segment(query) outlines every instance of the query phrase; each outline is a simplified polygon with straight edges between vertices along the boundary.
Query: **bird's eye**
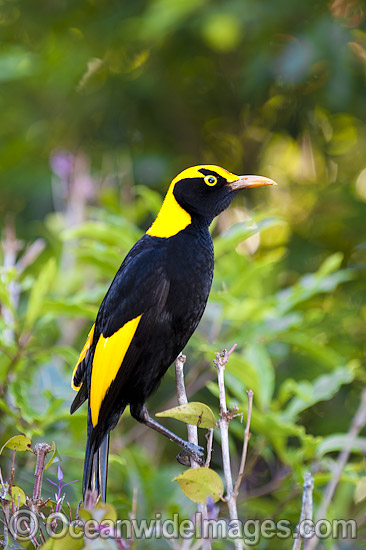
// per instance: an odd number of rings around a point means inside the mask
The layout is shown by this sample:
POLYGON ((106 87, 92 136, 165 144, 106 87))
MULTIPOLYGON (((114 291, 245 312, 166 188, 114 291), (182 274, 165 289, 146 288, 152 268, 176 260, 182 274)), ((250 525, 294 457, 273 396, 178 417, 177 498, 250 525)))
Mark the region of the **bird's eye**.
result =
POLYGON ((205 176, 204 181, 208 186, 214 186, 217 182, 217 178, 215 176, 209 175, 207 176, 205 176))

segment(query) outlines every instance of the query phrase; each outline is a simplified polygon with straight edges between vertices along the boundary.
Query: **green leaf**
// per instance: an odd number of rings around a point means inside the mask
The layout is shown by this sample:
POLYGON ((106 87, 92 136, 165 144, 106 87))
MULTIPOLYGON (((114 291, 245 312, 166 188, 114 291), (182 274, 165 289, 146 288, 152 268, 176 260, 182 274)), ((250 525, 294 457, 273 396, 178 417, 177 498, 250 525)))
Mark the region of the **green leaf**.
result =
MULTIPOLYGON (((20 544, 16 540, 11 537, 10 533, 8 533, 8 541, 6 545, 5 550, 23 550, 25 549, 30 550, 28 546, 26 547, 20 544)), ((42 550, 43 550, 44 547, 42 547, 42 550)))
POLYGON ((25 327, 30 328, 36 320, 40 313, 44 298, 54 281, 56 274, 56 263, 55 258, 51 257, 47 262, 36 280, 32 288, 29 299, 27 311, 25 319, 25 327))
POLYGON ((212 428, 216 426, 216 419, 211 409, 205 404, 198 402, 192 402, 182 405, 181 405, 155 414, 158 417, 166 417, 173 418, 192 425, 202 428, 212 428))
POLYGON ((241 26, 237 17, 233 14, 218 12, 220 13, 214 13, 209 16, 204 23, 202 30, 203 36, 210 47, 214 50, 221 52, 227 52, 236 49, 242 38, 241 26))
POLYGON ((283 418, 294 420, 299 413, 319 402, 331 399, 337 392, 342 385, 351 383, 355 377, 352 367, 352 361, 348 367, 343 367, 336 370, 329 374, 320 376, 313 382, 304 381, 296 385, 303 390, 302 396, 297 396, 292 399, 283 413, 283 418))
POLYGON ((68 300, 64 299, 47 299, 47 298, 43 300, 41 309, 42 313, 51 313, 54 315, 64 315, 68 317, 86 317, 91 320, 94 320, 98 310, 97 306, 91 304, 81 303, 75 303, 72 299, 68 300))
POLYGON ((0 302, 14 313, 14 309, 11 303, 9 293, 8 286, 4 280, 2 279, 5 279, 5 274, 1 274, 0 279, 0 302))
POLYGON ((52 441, 52 454, 46 465, 44 469, 45 470, 49 468, 53 462, 55 457, 56 451, 56 446, 55 441, 52 441))
MULTIPOLYGON (((320 458, 325 454, 330 452, 339 451, 343 450, 349 442, 349 434, 332 434, 321 441, 317 447, 316 452, 316 456, 320 458)), ((350 451, 366 454, 366 437, 358 437, 353 440, 353 444, 350 451)))
POLYGON ((354 500, 356 504, 366 499, 366 477, 363 477, 357 482, 354 495, 354 500))
POLYGON ((248 389, 251 388, 254 393, 257 406, 263 411, 269 408, 274 389, 275 379, 275 373, 273 365, 265 346, 259 343, 253 343, 248 346, 241 355, 233 354, 227 366, 227 371, 235 375, 248 389))
POLYGON ((92 515, 92 517, 98 521, 99 523, 106 519, 110 520, 114 522, 117 520, 117 513, 115 509, 111 504, 107 503, 100 502, 96 505, 95 505, 91 511, 92 515))
POLYGON ((23 451, 30 450, 31 444, 31 440, 27 437, 23 435, 16 435, 18 436, 14 436, 7 441, 3 446, 0 451, 0 455, 1 455, 4 448, 16 449, 18 451, 23 451))
POLYGON ((16 486, 12 486, 12 496, 10 496, 9 491, 5 498, 7 500, 13 500, 15 506, 19 507, 23 506, 26 502, 26 496, 24 492, 20 487, 16 486))
POLYGON ((222 481, 218 474, 212 469, 201 467, 202 468, 189 469, 174 478, 172 481, 177 481, 184 494, 192 501, 198 503, 205 504, 208 497, 212 498, 215 503, 217 501, 222 497, 224 489, 222 481))
POLYGON ((99 243, 103 243, 121 248, 129 248, 131 245, 131 231, 135 228, 124 219, 124 228, 122 225, 122 219, 120 222, 120 227, 113 226, 109 223, 90 221, 85 222, 81 225, 64 230, 61 236, 66 241, 75 239, 76 238, 82 238, 95 241, 99 243))
POLYGON ((218 258, 229 250, 235 249, 238 245, 241 242, 265 229, 268 229, 282 222, 277 218, 267 218, 256 223, 252 221, 247 223, 240 223, 236 224, 215 239, 215 257, 218 258))
POLYGON ((319 268, 316 273, 318 277, 324 277, 334 272, 339 269, 342 263, 344 255, 340 251, 331 255, 325 259, 319 268))
POLYGON ((343 363, 341 355, 339 354, 333 349, 326 345, 322 345, 315 340, 312 335, 305 332, 301 332, 296 330, 287 331, 278 336, 278 340, 279 340, 300 349, 309 356, 314 358, 315 360, 319 361, 332 368, 338 366, 343 363))
POLYGON ((52 550, 80 550, 85 547, 85 545, 83 537, 77 538, 73 537, 70 533, 66 533, 64 537, 56 539, 52 547, 52 550))
POLYGON ((320 293, 331 293, 340 283, 352 280, 354 277, 354 271, 350 269, 344 269, 336 271, 341 263, 343 257, 341 253, 336 253, 325 260, 317 272, 304 275, 296 284, 277 293, 277 310, 281 315, 303 302, 320 293))
POLYGON ((36 68, 36 62, 37 58, 34 54, 18 45, 11 46, 0 56, 0 82, 3 82, 20 79, 28 76, 34 73, 36 68))
POLYGON ((259 381, 257 392, 258 392, 255 396, 260 402, 262 410, 268 409, 273 395, 275 383, 275 371, 270 357, 265 346, 258 343, 253 344, 248 346, 244 353, 244 357, 247 362, 251 363, 252 367, 256 370, 259 381))

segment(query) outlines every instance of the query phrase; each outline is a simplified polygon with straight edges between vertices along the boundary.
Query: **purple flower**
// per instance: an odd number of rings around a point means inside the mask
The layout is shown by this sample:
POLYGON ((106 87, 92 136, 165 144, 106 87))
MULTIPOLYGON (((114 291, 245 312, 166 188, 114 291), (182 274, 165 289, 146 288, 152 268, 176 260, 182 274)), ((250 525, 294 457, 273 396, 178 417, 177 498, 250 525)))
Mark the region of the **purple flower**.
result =
POLYGON ((62 481, 63 479, 63 473, 61 468, 58 464, 58 471, 57 475, 58 481, 62 481))
POLYGON ((77 480, 62 484, 63 476, 63 472, 60 466, 58 464, 58 471, 57 473, 58 483, 56 483, 48 478, 47 479, 49 482, 58 488, 58 493, 55 493, 56 507, 56 512, 58 512, 62 507, 63 500, 65 495, 61 496, 61 492, 64 487, 71 484, 76 482, 77 480))
POLYGON ((68 151, 62 150, 57 150, 52 152, 50 158, 50 165, 52 170, 61 180, 68 181, 72 175, 74 164, 74 155, 68 151))

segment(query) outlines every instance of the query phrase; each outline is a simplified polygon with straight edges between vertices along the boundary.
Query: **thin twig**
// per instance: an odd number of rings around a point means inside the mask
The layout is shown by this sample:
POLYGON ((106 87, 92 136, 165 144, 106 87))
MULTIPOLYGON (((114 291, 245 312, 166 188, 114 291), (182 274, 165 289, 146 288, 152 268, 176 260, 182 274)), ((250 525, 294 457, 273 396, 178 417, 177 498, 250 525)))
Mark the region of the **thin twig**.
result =
MULTIPOLYGON (((180 352, 175 362, 175 368, 178 404, 183 405, 188 403, 184 380, 184 365, 187 357, 180 352)), ((198 430, 197 426, 188 424, 187 427, 188 437, 188 441, 194 445, 198 445, 198 430)), ((197 504, 197 509, 200 521, 203 522, 208 518, 207 504, 197 504)), ((211 550, 211 542, 207 539, 202 539, 202 550, 211 550)), ((183 542, 182 549, 184 550, 189 548, 191 544, 191 540, 188 538, 183 542)), ((200 465, 190 457, 191 468, 199 468, 200 465)))
MULTIPOLYGON (((225 349, 221 354, 217 352, 214 362, 217 370, 218 378, 219 397, 220 407, 220 418, 218 422, 220 430, 223 466, 226 488, 226 495, 225 499, 227 503, 231 522, 238 522, 238 514, 237 509, 236 496, 233 491, 233 484, 230 457, 228 432, 229 424, 232 418, 232 412, 227 410, 224 375, 225 367, 231 354, 235 350, 236 344, 227 352, 225 349)), ((239 539, 235 539, 234 544, 236 550, 243 550, 243 542, 239 539)))
POLYGON ((40 545, 36 539, 33 533, 33 529, 30 528, 29 524, 25 521, 24 520, 24 524, 27 529, 28 533, 29 533, 29 537, 33 544, 35 548, 38 548, 40 545))
POLYGON ((246 461, 248 445, 251 434, 250 433, 250 425, 252 412, 253 400, 254 392, 250 389, 246 391, 248 398, 248 410, 246 424, 244 432, 244 436, 242 452, 240 466, 238 476, 235 485, 233 493, 236 498, 239 492, 240 487, 242 482, 246 461))
MULTIPOLYGON (((306 472, 304 478, 302 504, 299 523, 297 527, 297 536, 294 541, 293 550, 300 550, 302 545, 303 538, 300 529, 305 527, 303 525, 304 520, 313 520, 313 494, 314 480, 310 473, 311 472, 306 472)), ((304 545, 307 549, 306 541, 304 545)))
MULTIPOLYGON (((366 389, 364 389, 361 394, 361 399, 360 404, 352 421, 343 450, 339 453, 332 477, 325 490, 322 502, 317 513, 316 521, 326 519, 327 510, 332 500, 344 468, 348 460, 356 438, 361 430, 366 424, 366 389)), ((308 541, 306 550, 313 550, 318 542, 318 539, 315 537, 308 541)))
MULTIPOLYGON (((177 394, 178 404, 181 405, 187 404, 188 402, 184 381, 184 365, 186 360, 186 356, 180 353, 177 358, 175 362, 176 383, 177 389, 177 394)), ((191 444, 198 445, 198 430, 197 426, 193 425, 187 424, 188 440, 191 444)), ((191 468, 199 468, 199 464, 191 458, 191 468)))
POLYGON ((213 440, 213 428, 210 428, 205 436, 207 441, 207 455, 205 465, 206 468, 209 468, 212 454, 213 440))
POLYGON ((13 451, 11 467, 11 472, 8 490, 10 496, 12 500, 12 511, 14 515, 15 509, 15 504, 12 493, 12 489, 14 480, 15 472, 15 464, 16 450, 16 446, 13 451))

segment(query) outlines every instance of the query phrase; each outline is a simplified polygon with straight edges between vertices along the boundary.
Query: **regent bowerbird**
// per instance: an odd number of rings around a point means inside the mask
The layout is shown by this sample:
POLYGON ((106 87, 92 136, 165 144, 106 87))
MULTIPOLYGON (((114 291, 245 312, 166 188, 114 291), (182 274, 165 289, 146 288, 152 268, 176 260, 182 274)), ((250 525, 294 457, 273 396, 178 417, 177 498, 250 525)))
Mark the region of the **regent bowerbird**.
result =
POLYGON ((165 428, 150 417, 145 402, 157 387, 162 377, 184 347, 195 330, 204 312, 211 287, 214 268, 214 252, 209 227, 213 219, 227 208, 239 190, 268 185, 275 185, 275 181, 259 176, 237 176, 216 165, 199 165, 184 170, 171 183, 156 220, 129 252, 117 272, 104 298, 73 373, 72 386, 78 392, 71 406, 71 415, 88 399, 87 434, 83 481, 83 498, 88 490, 96 489, 106 499, 107 464, 110 432, 116 425, 125 408, 129 404, 132 417, 166 436, 183 448, 177 458, 185 464, 190 456, 200 463, 203 463, 203 449, 184 440, 165 428))

